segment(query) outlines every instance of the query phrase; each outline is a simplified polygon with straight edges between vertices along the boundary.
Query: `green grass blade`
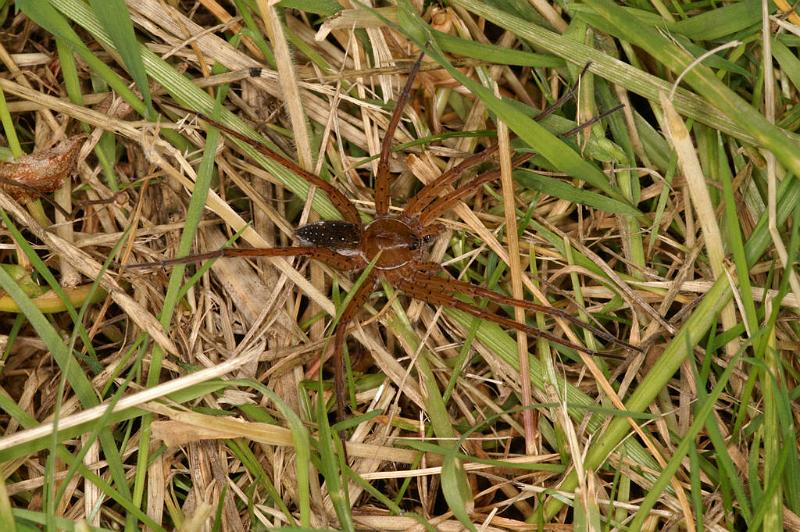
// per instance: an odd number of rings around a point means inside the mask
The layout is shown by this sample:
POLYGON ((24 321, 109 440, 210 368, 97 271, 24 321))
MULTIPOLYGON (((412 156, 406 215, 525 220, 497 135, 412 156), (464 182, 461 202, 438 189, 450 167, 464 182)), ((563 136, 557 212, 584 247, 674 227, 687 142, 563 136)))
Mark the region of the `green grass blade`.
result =
POLYGON ((116 48, 142 95, 147 110, 146 115, 152 119, 155 115, 152 106, 149 83, 143 62, 139 53, 139 43, 135 35, 132 21, 124 0, 89 0, 95 14, 113 40, 116 48))
POLYGON ((689 451, 690 446, 694 445, 695 439, 700 431, 715 408, 716 401, 723 392, 728 381, 736 367, 735 361, 741 356, 741 351, 729 364, 708 396, 704 397, 704 401, 698 403, 700 406, 691 425, 672 455, 666 466, 660 473, 658 479, 650 489, 642 502, 630 526, 632 530, 640 530, 661 493, 668 485, 680 466, 681 462, 689 451))
POLYGON ((623 9, 606 0, 586 0, 587 4, 593 7, 597 14, 607 20, 618 31, 618 36, 645 50, 674 72, 679 73, 686 71, 685 81, 714 108, 725 114, 752 138, 754 143, 774 153, 778 160, 796 175, 800 175, 800 160, 796 155, 800 147, 796 140, 790 140, 784 132, 768 122, 760 112, 743 100, 731 89, 720 81, 711 69, 701 64, 687 71, 687 67, 694 61, 694 57, 674 44, 655 28, 651 28, 628 16, 623 9))
POLYGON ((126 83, 104 63, 82 42, 80 38, 70 26, 64 16, 53 8, 53 4, 47 1, 29 0, 20 0, 16 4, 24 13, 38 24, 61 39, 78 53, 81 57, 94 70, 130 105, 143 116, 145 107, 141 100, 128 88, 126 83))
POLYGON ((586 161, 567 144, 554 135, 534 120, 517 110, 515 106, 496 97, 490 90, 464 75, 451 64, 436 44, 431 34, 427 33, 427 28, 412 13, 405 3, 401 3, 399 20, 402 28, 417 41, 417 44, 427 50, 428 55, 445 68, 452 76, 480 98, 487 106, 523 140, 555 167, 571 176, 584 180, 620 202, 626 202, 625 198, 610 184, 608 178, 594 166, 586 161))
MULTIPOLYGON (((632 66, 610 57, 606 54, 585 45, 571 41, 562 36, 537 26, 478 0, 452 0, 452 3, 488 20, 495 24, 568 61, 579 66, 591 62, 590 71, 613 83, 653 101, 658 101, 658 92, 671 90, 671 84, 632 66)), ((706 100, 680 88, 676 93, 673 103, 681 115, 692 118, 723 132, 750 143, 756 143, 757 139, 751 132, 750 128, 742 126, 741 121, 722 112, 713 106, 709 106, 706 100)), ((629 21, 631 25, 641 28, 637 21, 629 21)))
MULTIPOLYGON (((139 51, 148 74, 178 101, 205 116, 213 116, 215 103, 214 99, 166 62, 145 47, 140 46, 139 51)), ((114 48, 110 37, 93 14, 83 3, 76 0, 52 0, 53 4, 71 19, 91 33, 106 46, 114 48)), ((279 164, 265 157, 248 145, 234 140, 248 156, 257 162, 271 173, 293 192, 300 197, 307 197, 310 187, 308 183, 279 164)), ((220 122, 258 140, 258 134, 238 116, 223 108, 219 118, 220 122)), ((339 219, 340 215, 322 191, 316 191, 314 198, 313 208, 325 219, 339 219)))
MULTIPOLYGON (((642 412, 672 377, 689 354, 689 349, 697 345, 715 321, 717 315, 733 294, 727 277, 716 281, 688 319, 667 345, 662 355, 642 380, 625 403, 627 409, 634 412, 642 412)), ((598 467, 625 436, 630 428, 624 419, 615 419, 608 425, 607 429, 596 438, 585 459, 585 467, 590 468, 598 467)), ((783 180, 778 195, 777 223, 781 224, 788 218, 791 209, 800 199, 800 184, 795 180, 783 180)), ((752 264, 763 254, 770 242, 766 217, 762 218, 745 246, 748 263, 752 264)), ((562 489, 574 489, 577 480, 572 473, 562 484, 562 489)), ((559 502, 551 500, 546 513, 551 516, 560 506, 559 502)))
POLYGON ((612 214, 625 214, 636 217, 639 212, 628 203, 616 200, 589 190, 585 190, 571 185, 563 181, 526 169, 521 169, 514 172, 514 179, 520 186, 548 194, 552 196, 567 200, 577 204, 585 205, 612 214))

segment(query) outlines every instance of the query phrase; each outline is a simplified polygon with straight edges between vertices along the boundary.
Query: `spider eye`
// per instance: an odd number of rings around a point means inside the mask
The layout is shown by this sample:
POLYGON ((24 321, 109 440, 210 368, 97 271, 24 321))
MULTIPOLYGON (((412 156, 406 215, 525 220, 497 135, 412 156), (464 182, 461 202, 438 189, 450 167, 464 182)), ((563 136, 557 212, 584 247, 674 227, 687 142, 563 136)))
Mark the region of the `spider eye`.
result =
POLYGON ((423 235, 423 240, 425 243, 429 243, 432 239, 432 235, 427 234, 429 235, 423 235))
POLYGON ((414 250, 418 249, 419 245, 419 241, 417 240, 415 240, 408 245, 408 249, 413 251, 414 250))

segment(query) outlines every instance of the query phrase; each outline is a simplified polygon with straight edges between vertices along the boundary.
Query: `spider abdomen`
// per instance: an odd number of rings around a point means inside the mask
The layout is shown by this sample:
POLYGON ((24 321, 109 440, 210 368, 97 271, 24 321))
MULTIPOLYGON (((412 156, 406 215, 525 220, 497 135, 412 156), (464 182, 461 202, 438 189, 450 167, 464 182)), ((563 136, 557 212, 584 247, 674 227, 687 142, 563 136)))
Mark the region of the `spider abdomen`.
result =
POLYGON ((300 243, 305 246, 314 246, 327 248, 343 254, 353 254, 347 253, 358 249, 361 243, 361 227, 353 223, 341 221, 320 221, 303 225, 296 229, 295 234, 300 243))

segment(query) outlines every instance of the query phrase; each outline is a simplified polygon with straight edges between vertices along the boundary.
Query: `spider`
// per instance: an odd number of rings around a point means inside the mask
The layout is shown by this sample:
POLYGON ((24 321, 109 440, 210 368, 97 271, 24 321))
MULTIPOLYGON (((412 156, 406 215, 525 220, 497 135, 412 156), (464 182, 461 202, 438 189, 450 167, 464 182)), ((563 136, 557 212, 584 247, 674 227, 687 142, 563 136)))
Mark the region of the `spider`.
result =
MULTIPOLYGON (((423 58, 421 54, 412 67, 397 102, 380 149, 374 191, 375 215, 372 221, 363 224, 359 212, 347 196, 329 183, 260 143, 209 118, 202 119, 231 136, 247 143, 325 192, 344 220, 315 222, 298 227, 295 234, 300 246, 253 249, 226 248, 206 253, 154 263, 135 264, 127 267, 166 266, 222 257, 274 257, 307 256, 344 273, 361 272, 369 268, 365 278, 342 311, 334 331, 334 373, 337 420, 345 419, 346 394, 343 351, 348 328, 382 277, 406 295, 433 305, 447 306, 512 329, 593 355, 594 351, 571 343, 545 331, 487 311, 456 297, 457 293, 474 298, 480 298, 502 305, 509 305, 558 317, 590 331, 603 339, 633 350, 638 349, 597 328, 590 325, 561 310, 502 295, 488 289, 452 278, 440 264, 424 260, 426 248, 445 228, 435 220, 458 202, 477 192, 484 184, 499 178, 499 169, 480 174, 454 189, 449 189, 467 169, 490 159, 498 150, 497 144, 469 157, 420 189, 406 204, 399 214, 390 214, 390 187, 389 164, 391 144, 423 58)), ((571 95, 572 90, 539 115, 539 119, 552 112, 571 95)), ((515 157, 511 164, 518 166, 534 156, 532 152, 515 157)), ((587 123, 565 134, 575 132, 587 123)))

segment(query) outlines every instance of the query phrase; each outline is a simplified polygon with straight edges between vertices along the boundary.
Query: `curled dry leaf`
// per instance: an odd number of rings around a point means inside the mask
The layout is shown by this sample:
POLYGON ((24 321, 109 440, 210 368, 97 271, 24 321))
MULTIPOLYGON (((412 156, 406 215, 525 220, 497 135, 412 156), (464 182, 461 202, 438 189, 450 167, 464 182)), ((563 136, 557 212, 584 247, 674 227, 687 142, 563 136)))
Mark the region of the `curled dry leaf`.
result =
POLYGON ((22 157, 16 161, 8 162, 0 162, 0 189, 12 196, 16 200, 22 203, 30 201, 40 195, 49 193, 58 189, 71 174, 75 167, 80 149, 86 137, 85 135, 77 135, 69 138, 53 148, 22 157))

